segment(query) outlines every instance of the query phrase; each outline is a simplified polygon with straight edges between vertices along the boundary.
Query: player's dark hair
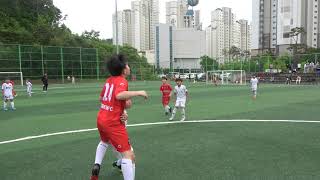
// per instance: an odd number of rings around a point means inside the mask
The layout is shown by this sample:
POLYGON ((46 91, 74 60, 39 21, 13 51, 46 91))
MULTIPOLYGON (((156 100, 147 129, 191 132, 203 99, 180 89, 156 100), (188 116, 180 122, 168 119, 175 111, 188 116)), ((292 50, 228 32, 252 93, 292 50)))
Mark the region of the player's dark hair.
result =
POLYGON ((179 81, 182 82, 184 81, 180 78, 178 78, 174 81, 177 82, 179 81))
POLYGON ((113 55, 107 62, 107 69, 113 77, 114 76, 120 76, 125 68, 126 68, 127 60, 125 56, 120 54, 121 55, 113 55))
POLYGON ((168 77, 164 76, 163 75, 162 80, 167 80, 167 78, 168 77))

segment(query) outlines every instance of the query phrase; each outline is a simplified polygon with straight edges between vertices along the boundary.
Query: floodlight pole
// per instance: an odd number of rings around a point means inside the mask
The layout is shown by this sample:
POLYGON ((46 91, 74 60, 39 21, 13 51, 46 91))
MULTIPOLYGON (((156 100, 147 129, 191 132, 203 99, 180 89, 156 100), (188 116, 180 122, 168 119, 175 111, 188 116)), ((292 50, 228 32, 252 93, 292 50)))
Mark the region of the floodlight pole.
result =
POLYGON ((116 23, 115 21, 116 27, 116 53, 119 54, 119 49, 118 34, 118 11, 117 4, 117 0, 115 0, 115 19, 116 23))

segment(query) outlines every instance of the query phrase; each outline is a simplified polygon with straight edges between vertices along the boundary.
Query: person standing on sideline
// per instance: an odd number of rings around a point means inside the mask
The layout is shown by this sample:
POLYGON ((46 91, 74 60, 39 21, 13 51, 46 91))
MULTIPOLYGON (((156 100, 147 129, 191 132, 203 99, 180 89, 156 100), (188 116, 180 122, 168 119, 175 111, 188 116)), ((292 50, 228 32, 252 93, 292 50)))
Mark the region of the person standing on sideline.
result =
POLYGON ((31 79, 27 79, 26 82, 27 89, 27 93, 29 96, 30 98, 32 95, 32 84, 30 80, 31 79))
POLYGON ((71 79, 73 85, 75 85, 75 77, 73 75, 71 79))
POLYGON ((47 73, 45 73, 41 80, 43 84, 43 92, 47 92, 48 84, 48 78, 47 73))

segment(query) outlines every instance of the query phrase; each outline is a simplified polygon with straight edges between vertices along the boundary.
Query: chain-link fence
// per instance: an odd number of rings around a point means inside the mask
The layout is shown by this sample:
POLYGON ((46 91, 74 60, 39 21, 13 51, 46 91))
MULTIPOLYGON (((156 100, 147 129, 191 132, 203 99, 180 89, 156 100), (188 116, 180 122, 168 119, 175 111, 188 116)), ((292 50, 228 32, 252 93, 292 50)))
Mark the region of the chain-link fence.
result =
MULTIPOLYGON (((74 76, 77 80, 105 78, 106 73, 104 57, 100 57, 98 49, 92 48, 70 47, 42 46, 20 45, 0 45, 0 72, 22 72, 25 79, 40 80, 43 74, 47 73, 50 80, 53 80, 59 83, 63 83, 68 77, 74 76)), ((304 74, 309 74, 309 76, 320 76, 320 54, 303 54, 292 56, 291 55, 277 56, 240 57, 233 59, 229 58, 219 59, 208 59, 201 63, 201 60, 178 60, 173 62, 172 70, 170 72, 170 61, 159 61, 160 69, 154 65, 148 64, 144 61, 131 61, 129 64, 131 68, 131 75, 128 80, 152 80, 160 78, 163 75, 167 75, 171 73, 187 74, 196 73, 205 73, 206 71, 225 70, 244 70, 249 75, 253 73, 290 73, 294 72, 304 74)), ((4 79, 6 75, 18 81, 20 80, 20 74, 10 74, 0 73, 0 79, 4 79)))
POLYGON ((219 70, 245 70, 246 72, 253 73, 290 73, 294 72, 301 73, 318 73, 320 66, 319 67, 320 54, 299 54, 292 56, 293 55, 271 56, 263 56, 251 57, 245 58, 245 57, 234 59, 224 59, 224 63, 216 65, 217 67, 208 66, 208 69, 215 68, 219 70))
POLYGON ((0 72, 22 72, 25 79, 40 79, 46 72, 49 78, 49 79, 56 80, 63 83, 67 76, 73 76, 78 79, 97 79, 101 76, 100 69, 100 62, 98 57, 98 53, 97 49, 91 48, 69 47, 40 46, 22 45, 0 45, 0 72))

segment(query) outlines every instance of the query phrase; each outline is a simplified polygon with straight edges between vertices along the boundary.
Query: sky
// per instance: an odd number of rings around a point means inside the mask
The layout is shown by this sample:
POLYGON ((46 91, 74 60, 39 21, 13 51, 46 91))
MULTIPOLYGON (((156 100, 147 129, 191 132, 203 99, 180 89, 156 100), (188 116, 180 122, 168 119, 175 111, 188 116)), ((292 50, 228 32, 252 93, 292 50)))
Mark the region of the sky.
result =
MULTIPOLYGON (((112 38, 112 15, 115 10, 115 0, 53 0, 55 6, 59 8, 62 11, 63 15, 67 15, 67 19, 63 22, 72 30, 72 32, 80 34, 86 30, 90 31, 91 30, 100 31, 101 38, 112 38)), ((237 19, 245 19, 251 22, 252 18, 252 0, 199 0, 199 5, 193 9, 200 10, 201 21, 203 24, 203 28, 207 27, 210 23, 211 19, 211 12, 217 8, 226 7, 232 8, 234 14, 236 14, 237 19)), ((160 6, 160 23, 165 23, 165 2, 170 0, 159 0, 160 6)), ((118 10, 129 9, 131 8, 131 0, 118 0, 118 10)))

